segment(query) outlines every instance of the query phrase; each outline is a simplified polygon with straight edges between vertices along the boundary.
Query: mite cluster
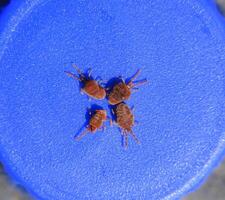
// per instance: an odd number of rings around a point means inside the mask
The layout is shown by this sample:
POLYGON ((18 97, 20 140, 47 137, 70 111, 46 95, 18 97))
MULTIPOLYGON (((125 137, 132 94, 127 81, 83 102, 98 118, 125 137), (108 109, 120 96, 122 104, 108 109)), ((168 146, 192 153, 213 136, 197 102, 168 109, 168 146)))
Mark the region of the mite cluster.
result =
MULTIPOLYGON (((86 76, 75 64, 73 66, 79 75, 73 73, 65 71, 66 74, 70 77, 77 80, 81 83, 81 93, 85 93, 89 98, 100 100, 107 98, 108 102, 112 107, 111 110, 114 116, 115 120, 110 119, 110 124, 116 124, 120 128, 123 138, 123 145, 126 149, 128 146, 128 135, 130 134, 139 145, 140 142, 134 133, 132 129, 135 123, 134 116, 132 112, 133 111, 124 101, 129 99, 133 91, 138 90, 137 86, 144 84, 148 81, 146 80, 140 81, 134 84, 134 81, 140 73, 139 69, 132 78, 127 82, 120 77, 120 81, 115 83, 111 86, 106 88, 102 86, 100 82, 92 78, 90 72, 86 76)), ((74 138, 77 140, 79 140, 88 133, 94 134, 97 130, 105 128, 104 123, 108 118, 106 110, 102 109, 96 109, 89 112, 90 118, 87 125, 85 130, 79 135, 74 138)))

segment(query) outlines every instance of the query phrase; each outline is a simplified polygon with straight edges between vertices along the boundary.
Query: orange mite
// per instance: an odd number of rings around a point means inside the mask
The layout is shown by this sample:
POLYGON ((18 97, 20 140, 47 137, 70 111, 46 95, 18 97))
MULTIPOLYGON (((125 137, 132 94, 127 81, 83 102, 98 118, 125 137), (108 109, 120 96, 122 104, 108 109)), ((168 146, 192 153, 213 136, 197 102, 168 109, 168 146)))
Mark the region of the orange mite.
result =
POLYGON ((133 116, 132 111, 124 102, 117 104, 113 111, 114 114, 116 118, 116 123, 121 129, 122 134, 124 138, 123 139, 123 145, 126 149, 128 146, 128 134, 130 134, 139 145, 140 143, 140 142, 134 133, 133 134, 132 128, 134 125, 134 114, 133 116))
POLYGON ((79 135, 75 137, 76 140, 80 140, 83 137, 88 133, 90 133, 94 134, 98 129, 103 128, 104 128, 103 124, 107 119, 107 114, 105 110, 95 110, 93 114, 90 111, 89 113, 91 116, 91 118, 88 125, 87 124, 86 130, 79 135))
POLYGON ((140 73, 141 70, 139 69, 127 84, 123 79, 122 82, 118 83, 112 87, 112 88, 108 95, 108 100, 109 104, 114 105, 115 105, 124 101, 124 100, 128 100, 131 94, 132 89, 139 89, 134 87, 141 85, 147 82, 147 80, 142 81, 137 83, 133 83, 133 82, 140 73))
POLYGON ((72 66, 75 68, 78 73, 79 76, 76 75, 70 72, 65 71, 65 72, 68 76, 73 78, 81 82, 83 85, 81 89, 81 93, 82 92, 95 99, 101 100, 105 98, 106 96, 106 92, 104 88, 95 80, 92 79, 89 72, 88 77, 85 76, 77 66, 73 64, 72 66))

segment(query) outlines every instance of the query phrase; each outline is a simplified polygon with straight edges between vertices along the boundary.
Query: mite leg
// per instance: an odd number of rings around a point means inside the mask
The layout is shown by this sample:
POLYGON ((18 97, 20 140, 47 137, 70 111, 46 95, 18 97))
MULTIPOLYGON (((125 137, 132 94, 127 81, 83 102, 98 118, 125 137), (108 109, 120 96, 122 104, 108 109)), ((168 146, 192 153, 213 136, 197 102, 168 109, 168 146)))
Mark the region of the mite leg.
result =
MULTIPOLYGON (((98 83, 100 86, 105 87, 107 83, 106 82, 105 80, 99 80, 98 83)), ((106 91, 108 88, 105 88, 106 91)))
POLYGON ((108 82, 104 80, 99 76, 98 75, 95 79, 98 84, 104 86, 106 86, 106 82, 108 82))
POLYGON ((90 67, 88 70, 88 77, 91 78, 92 69, 90 67))
POLYGON ((89 131, 87 128, 85 131, 84 131, 79 135, 74 138, 78 141, 82 139, 89 131))
POLYGON ((118 79, 120 79, 124 84, 125 82, 125 81, 123 77, 121 76, 119 76, 118 79))
POLYGON ((105 91, 108 92, 109 92, 111 88, 109 87, 105 87, 105 91))
POLYGON ((83 89, 81 87, 80 92, 81 93, 79 94, 84 95, 83 89))
POLYGON ((140 74, 141 70, 139 69, 130 80, 128 83, 128 85, 132 84, 132 82, 136 79, 139 74, 140 74))
POLYGON ((113 109, 111 109, 112 114, 115 115, 115 113, 113 109))
POLYGON ((67 71, 64 71, 68 76, 76 80, 81 81, 81 79, 79 77, 72 73, 67 71))
POLYGON ((109 119, 110 123, 111 128, 113 126, 115 122, 111 119, 109 119))
POLYGON ((92 97, 87 96, 88 98, 89 103, 92 99, 90 98, 92 97))
POLYGON ((84 76, 81 70, 74 64, 71 65, 76 69, 76 70, 79 75, 83 77, 84 77, 84 76))
POLYGON ((134 93, 138 91, 139 89, 140 88, 133 87, 132 89, 132 93, 134 93))
POLYGON ((102 131, 105 132, 106 128, 106 126, 104 124, 102 127, 102 131))
POLYGON ((124 78, 121 77, 122 82, 125 83, 126 83, 124 78))
MULTIPOLYGON (((112 125, 116 124, 116 121, 115 121, 111 119, 110 120, 110 126, 114 126, 112 125)), ((115 111, 112 109, 111 108, 112 115, 115 116, 115 111)))
POLYGON ((112 127, 114 122, 113 121, 108 115, 106 121, 107 119, 110 123, 111 128, 112 127))
POLYGON ((126 150, 128 147, 128 136, 126 132, 123 132, 124 142, 124 143, 123 145, 126 150))
POLYGON ((136 136, 133 132, 132 130, 130 133, 138 145, 139 143, 140 145, 140 142, 136 136))
POLYGON ((76 69, 76 70, 79 76, 79 78, 81 82, 87 80, 87 79, 80 69, 74 64, 71 65, 76 69))
POLYGON ((129 84, 128 84, 131 89, 132 87, 132 89, 138 86, 146 84, 148 82, 146 78, 145 80, 137 82, 138 83, 129 82, 129 84))
POLYGON ((96 76, 95 79, 98 83, 102 81, 102 78, 100 76, 96 76))

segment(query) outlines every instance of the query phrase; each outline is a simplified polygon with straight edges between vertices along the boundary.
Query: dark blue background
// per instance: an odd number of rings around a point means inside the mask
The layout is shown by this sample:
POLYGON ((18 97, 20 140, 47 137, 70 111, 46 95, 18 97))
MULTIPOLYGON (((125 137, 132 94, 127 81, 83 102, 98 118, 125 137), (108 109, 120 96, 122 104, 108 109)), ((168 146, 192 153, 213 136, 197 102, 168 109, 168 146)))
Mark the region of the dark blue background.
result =
POLYGON ((224 71, 225 49, 224 28, 219 15, 211 4, 201 1, 187 1, 175 0, 163 2, 159 0, 151 1, 64 1, 13 1, 1 15, 0 64, 1 91, 0 96, 0 146, 1 158, 11 176, 36 196, 43 199, 65 200, 78 199, 172 199, 177 198, 194 188, 211 170, 218 162, 223 154, 225 145, 224 102, 224 71), (91 66, 94 76, 100 76, 106 80, 116 76, 131 77, 139 67, 143 70, 140 78, 148 78, 149 84, 142 87, 127 103, 135 106, 135 117, 140 123, 133 129, 142 144, 138 145, 129 137, 129 147, 127 151, 122 148, 120 133, 116 127, 111 128, 108 123, 106 132, 98 132, 94 135, 88 135, 79 142, 74 141, 73 137, 81 128, 85 122, 86 108, 94 104, 102 106, 109 112, 107 101, 90 101, 79 93, 78 83, 67 77, 63 71, 72 69, 70 62, 76 63, 81 69, 86 70, 91 66))

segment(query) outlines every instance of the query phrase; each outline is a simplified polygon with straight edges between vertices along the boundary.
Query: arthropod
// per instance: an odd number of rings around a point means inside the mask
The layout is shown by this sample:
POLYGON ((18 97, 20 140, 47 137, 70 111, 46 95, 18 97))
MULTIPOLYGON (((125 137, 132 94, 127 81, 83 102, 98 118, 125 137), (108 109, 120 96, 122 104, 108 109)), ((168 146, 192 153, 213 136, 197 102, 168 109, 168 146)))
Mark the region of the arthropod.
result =
POLYGON ((86 125, 86 130, 84 131, 79 135, 75 137, 76 140, 80 140, 83 137, 88 133, 90 133, 94 134, 98 129, 103 128, 104 128, 104 123, 107 119, 107 115, 106 110, 100 109, 98 110, 93 111, 95 112, 90 112, 88 113, 92 116, 91 117, 87 126, 86 125))
POLYGON ((86 94, 90 97, 100 100, 105 98, 106 96, 106 92, 104 88, 95 80, 92 79, 90 74, 89 72, 88 77, 85 76, 77 66, 73 64, 72 66, 75 68, 78 74, 78 76, 70 72, 65 71, 65 72, 68 76, 73 78, 81 82, 82 83, 81 92, 85 93, 86 94))
POLYGON ((121 132, 123 136, 123 145, 126 149, 128 146, 128 135, 130 134, 139 145, 140 142, 134 133, 132 129, 135 123, 134 118, 134 116, 131 109, 123 102, 115 106, 115 107, 112 111, 116 118, 116 122, 117 126, 119 126, 121 130, 121 132))
POLYGON ((109 104, 114 105, 115 105, 124 101, 128 99, 129 99, 130 96, 132 92, 132 90, 137 90, 136 86, 141 85, 147 82, 147 80, 146 79, 137 83, 135 83, 133 82, 140 73, 141 71, 140 68, 130 80, 127 84, 122 78, 122 82, 120 82, 114 85, 108 95, 108 100, 109 104))

